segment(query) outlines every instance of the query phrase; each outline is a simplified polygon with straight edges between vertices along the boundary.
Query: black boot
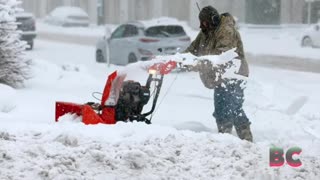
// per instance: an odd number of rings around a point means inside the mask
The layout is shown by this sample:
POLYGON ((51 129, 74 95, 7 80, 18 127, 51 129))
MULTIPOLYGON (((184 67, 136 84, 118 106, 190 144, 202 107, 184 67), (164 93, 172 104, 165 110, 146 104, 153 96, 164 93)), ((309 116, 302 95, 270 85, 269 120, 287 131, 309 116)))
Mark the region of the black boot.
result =
POLYGON ((236 126, 236 131, 240 139, 250 141, 248 142, 253 142, 253 138, 250 127, 250 123, 246 124, 243 124, 237 127, 236 126))
POLYGON ((227 133, 231 134, 232 133, 232 129, 233 127, 232 123, 218 123, 217 121, 218 132, 221 133, 227 133))

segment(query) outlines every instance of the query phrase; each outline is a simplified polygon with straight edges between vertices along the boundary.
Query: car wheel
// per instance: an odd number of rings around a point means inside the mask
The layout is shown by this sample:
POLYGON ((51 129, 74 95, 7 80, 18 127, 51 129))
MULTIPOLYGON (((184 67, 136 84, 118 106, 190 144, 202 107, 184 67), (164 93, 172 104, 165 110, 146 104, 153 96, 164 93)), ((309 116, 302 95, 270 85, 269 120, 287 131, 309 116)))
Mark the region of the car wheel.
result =
POLYGON ((301 43, 302 47, 312 47, 313 45, 312 39, 309 37, 304 37, 302 41, 302 45, 301 43))
POLYGON ((128 62, 131 63, 137 62, 137 58, 135 54, 134 53, 130 53, 128 57, 128 62))
POLYGON ((34 45, 34 44, 33 40, 32 42, 28 42, 28 46, 30 46, 25 50, 32 50, 34 45))
POLYGON ((105 60, 103 54, 101 50, 97 50, 96 53, 96 62, 103 63, 101 62, 105 62, 105 60))

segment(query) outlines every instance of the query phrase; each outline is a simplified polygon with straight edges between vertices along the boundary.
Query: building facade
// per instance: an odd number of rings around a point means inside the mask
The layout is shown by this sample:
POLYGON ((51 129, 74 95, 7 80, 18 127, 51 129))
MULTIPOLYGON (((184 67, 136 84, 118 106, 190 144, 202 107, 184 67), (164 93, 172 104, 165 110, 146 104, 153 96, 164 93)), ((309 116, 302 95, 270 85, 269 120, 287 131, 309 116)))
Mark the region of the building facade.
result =
MULTIPOLYGON (((199 10, 196 4, 197 1, 200 7, 211 5, 217 8, 219 12, 229 12, 238 18, 239 22, 253 24, 297 24, 306 22, 308 14, 308 0, 22 0, 23 4, 22 5, 25 10, 32 12, 39 18, 46 16, 50 11, 59 6, 78 6, 85 10, 89 15, 92 23, 103 24, 117 24, 126 22, 132 20, 143 20, 165 16, 172 17, 189 22, 192 27, 199 27, 198 16, 199 10)), ((315 0, 311 6, 312 22, 316 22, 320 16, 320 1, 315 0)))

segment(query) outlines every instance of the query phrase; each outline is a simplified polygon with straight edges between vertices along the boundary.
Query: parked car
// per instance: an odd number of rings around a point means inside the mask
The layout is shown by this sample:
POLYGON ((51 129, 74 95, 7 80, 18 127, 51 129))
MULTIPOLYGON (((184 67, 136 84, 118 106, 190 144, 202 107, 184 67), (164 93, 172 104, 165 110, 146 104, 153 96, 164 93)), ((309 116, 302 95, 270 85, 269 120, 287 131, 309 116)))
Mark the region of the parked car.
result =
POLYGON ((303 47, 320 47, 320 23, 313 25, 304 32, 302 36, 301 45, 303 47))
POLYGON ((120 65, 124 65, 135 62, 140 61, 146 61, 151 59, 154 55, 167 54, 174 54, 182 51, 186 49, 190 43, 190 37, 188 37, 183 27, 175 23, 172 23, 157 21, 154 23, 139 21, 120 25, 111 35, 108 39, 105 35, 103 39, 102 39, 97 42, 96 49, 96 62, 107 62, 107 57, 109 51, 110 63, 120 65))
POLYGON ((89 17, 87 13, 82 9, 78 7, 63 6, 55 8, 53 11, 51 11, 49 15, 45 17, 44 22, 48 23, 48 24, 66 27, 85 27, 89 26, 89 17))
POLYGON ((22 12, 24 13, 18 13, 16 16, 16 20, 18 24, 17 27, 17 29, 21 31, 21 34, 20 39, 24 41, 26 41, 29 46, 27 49, 29 50, 33 49, 34 45, 34 40, 36 37, 36 25, 34 16, 30 13, 22 12))

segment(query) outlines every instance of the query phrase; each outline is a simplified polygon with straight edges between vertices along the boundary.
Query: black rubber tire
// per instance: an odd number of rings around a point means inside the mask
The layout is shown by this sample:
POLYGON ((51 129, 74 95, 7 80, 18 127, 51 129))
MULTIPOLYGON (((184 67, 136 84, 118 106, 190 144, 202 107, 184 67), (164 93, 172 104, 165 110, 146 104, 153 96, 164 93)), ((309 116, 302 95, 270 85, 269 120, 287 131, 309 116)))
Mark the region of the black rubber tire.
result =
POLYGON ((101 63, 106 62, 102 52, 101 50, 97 50, 96 53, 96 62, 97 62, 101 63))
POLYGON ((28 42, 28 46, 30 47, 26 48, 26 50, 32 50, 34 46, 34 42, 32 41, 30 42, 28 42))
POLYGON ((302 47, 313 47, 313 43, 311 38, 307 36, 308 37, 304 37, 301 44, 302 47))

